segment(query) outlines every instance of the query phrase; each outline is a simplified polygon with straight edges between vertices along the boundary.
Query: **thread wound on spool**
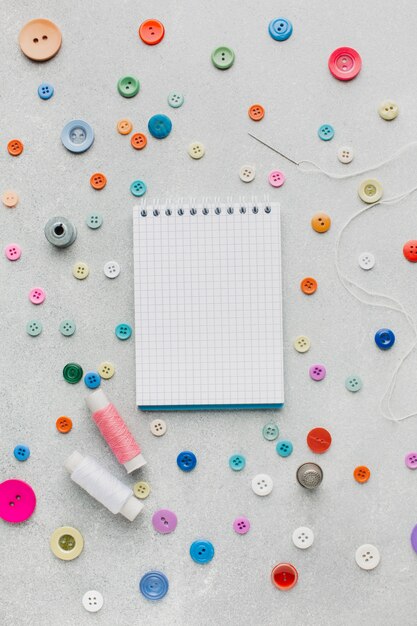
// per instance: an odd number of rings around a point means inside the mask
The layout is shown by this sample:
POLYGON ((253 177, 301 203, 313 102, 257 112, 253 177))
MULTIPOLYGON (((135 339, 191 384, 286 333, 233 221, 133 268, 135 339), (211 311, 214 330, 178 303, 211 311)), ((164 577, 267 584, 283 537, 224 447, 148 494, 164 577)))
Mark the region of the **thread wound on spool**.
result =
POLYGON ((92 417, 104 438, 112 450, 119 462, 123 464, 129 461, 141 453, 140 448, 130 432, 122 418, 113 404, 110 403, 105 407, 92 413, 92 417))
POLYGON ((104 468, 96 462, 93 458, 86 456, 81 461, 71 475, 72 480, 75 482, 94 498, 114 514, 119 513, 128 499, 132 496, 132 491, 104 468))

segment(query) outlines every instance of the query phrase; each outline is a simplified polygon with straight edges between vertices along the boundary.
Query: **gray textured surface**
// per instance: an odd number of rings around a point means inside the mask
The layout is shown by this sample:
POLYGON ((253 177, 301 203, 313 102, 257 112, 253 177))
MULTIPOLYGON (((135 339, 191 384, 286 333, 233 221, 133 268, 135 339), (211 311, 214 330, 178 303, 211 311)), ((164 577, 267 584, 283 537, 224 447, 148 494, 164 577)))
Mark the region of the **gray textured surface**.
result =
MULTIPOLYGON (((360 181, 332 182, 319 175, 304 175, 247 137, 246 131, 253 130, 299 158, 311 157, 330 169, 345 171, 335 158, 338 145, 352 144, 357 156, 351 167, 366 167, 416 136, 415 6, 408 2, 346 3, 340 1, 264 3, 234 1, 150 3, 32 0, 1 3, 1 187, 18 190, 21 202, 13 211, 0 206, 0 243, 19 242, 24 252, 18 264, 0 259, 1 349, 0 478, 19 477, 32 484, 39 500, 35 515, 21 527, 0 523, 1 600, 3 623, 40 624, 172 625, 183 624, 305 625, 415 624, 416 557, 409 544, 409 534, 417 519, 415 500, 417 474, 404 468, 403 454, 416 447, 416 421, 391 425, 380 415, 378 403, 392 370, 412 337, 400 315, 355 303, 338 283, 333 263, 336 232, 360 204, 355 191, 360 181), (261 436, 261 428, 273 413, 169 414, 167 436, 155 440, 149 431, 150 416, 137 413, 134 406, 134 344, 116 341, 112 330, 119 321, 133 321, 130 182, 139 177, 147 181, 150 196, 270 194, 282 205, 283 230, 286 408, 277 415, 283 436, 294 441, 294 454, 284 461, 261 436), (72 450, 91 453, 122 480, 133 485, 101 439, 85 408, 83 384, 71 387, 61 379, 62 366, 71 359, 90 369, 106 358, 116 364, 117 375, 103 386, 142 444, 149 465, 140 473, 153 487, 144 513, 132 524, 105 511, 72 483, 61 465, 72 450), (58 56, 41 66, 22 57, 16 39, 24 22, 43 15, 60 25, 64 43, 58 56), (312 458, 305 444, 306 432, 315 425, 327 426, 333 435, 333 448, 320 460, 326 477, 318 493, 306 493, 294 482, 297 465, 312 458), (150 141, 144 153, 136 153, 114 129, 118 118, 131 117, 136 130, 144 130, 151 113, 170 113, 175 129, 165 142, 150 141), (341 44, 358 48, 364 61, 361 75, 349 85, 336 82, 327 71, 328 54, 341 44), (47 543, 53 530, 64 523, 76 526, 86 539, 80 559, 65 564, 52 556, 47 543), (65 123, 78 116, 93 125, 97 137, 93 148, 83 156, 69 155, 58 138, 65 123), (80 232, 76 243, 67 251, 56 251, 46 243, 42 230, 47 219, 58 212, 74 220, 80 232), (150 568, 163 569, 170 581, 170 593, 161 603, 149 604, 137 591, 139 577, 150 568), (300 583, 288 594, 278 592, 268 581, 272 565, 289 560, 299 569, 300 583), (148 48, 138 40, 137 26, 152 15, 164 21, 168 35, 160 46, 148 48), (150 522, 152 512, 163 506, 176 511, 180 522, 174 535, 156 536, 150 522), (188 546, 197 536, 212 539, 217 553, 211 564, 200 568, 189 559, 188 546), (360 570, 354 560, 355 548, 366 541, 380 547, 381 565, 371 573, 360 570), (268 21, 281 14, 294 21, 294 36, 284 44, 274 43, 267 33, 268 21), (224 74, 211 67, 210 52, 222 43, 236 50, 236 64, 224 74), (131 72, 140 78, 143 90, 131 101, 120 98, 115 88, 118 77, 131 72), (291 533, 298 525, 309 525, 317 535, 314 546, 304 553, 292 546, 291 533), (259 471, 271 474, 276 486, 268 498, 257 498, 250 489, 250 478, 259 471), (398 339, 390 353, 376 351, 372 333, 381 326, 393 327, 398 339), (80 603, 84 591, 94 588, 104 593, 105 607, 96 615, 87 614, 80 603), (200 464, 190 475, 181 474, 174 463, 178 450, 194 449, 200 464), (322 209, 334 218, 329 234, 318 237, 309 227, 310 216, 322 209), (388 96, 398 101, 401 115, 390 125, 375 113, 380 101, 388 96), (270 190, 266 177, 272 166, 281 166, 288 176, 283 189, 270 190), (326 363, 329 375, 320 385, 308 380, 308 365, 316 361, 326 363), (313 298, 303 297, 297 285, 304 275, 316 276, 320 288, 313 298), (47 289, 47 301, 38 310, 28 303, 27 292, 37 284, 47 289), (258 175, 249 188, 239 181, 237 171, 245 162, 256 164, 258 175), (247 118, 247 106, 259 100, 268 110, 264 121, 257 126, 247 118), (351 479, 354 466, 365 463, 373 470, 370 482, 361 487, 351 479), (85 215, 94 208, 104 214, 104 227, 94 233, 84 225, 85 215), (363 376, 364 389, 354 396, 344 389, 344 378, 353 372, 363 376), (170 89, 182 89, 187 100, 182 109, 170 110, 165 100, 170 89), (67 437, 56 433, 54 420, 63 413, 73 417, 74 429, 67 437), (5 151, 6 142, 15 136, 25 141, 25 154, 14 160, 5 151), (232 533, 232 520, 245 513, 253 525, 244 538, 232 533), (187 156, 186 146, 196 139, 206 144, 206 156, 196 163, 187 156), (292 339, 306 333, 312 340, 312 350, 304 356, 293 351, 292 339), (67 340, 58 333, 59 322, 68 316, 77 320, 77 333, 67 340), (315 130, 324 122, 334 124, 337 137, 327 144, 319 141, 315 130), (91 190, 88 180, 93 171, 104 171, 109 183, 101 193, 91 190), (226 462, 235 451, 247 456, 247 469, 235 475, 226 462), (111 283, 101 269, 112 258, 122 263, 122 274, 111 283), (88 262, 92 274, 80 283, 70 273, 76 260, 88 262), (33 454, 21 465, 11 455, 16 443, 28 443, 33 454), (36 87, 46 79, 57 91, 49 103, 39 100, 36 87), (34 340, 24 333, 29 318, 40 318, 44 333, 34 340)), ((376 209, 351 228, 342 251, 346 270, 362 284, 397 296, 415 313, 415 266, 403 261, 402 243, 416 236, 415 197, 395 206, 376 209), (378 260, 372 272, 364 273, 357 266, 357 255, 368 249, 378 260)), ((416 184, 415 149, 377 173, 388 197, 416 184)), ((394 400, 401 411, 417 407, 416 354, 412 355, 401 374, 394 400)))

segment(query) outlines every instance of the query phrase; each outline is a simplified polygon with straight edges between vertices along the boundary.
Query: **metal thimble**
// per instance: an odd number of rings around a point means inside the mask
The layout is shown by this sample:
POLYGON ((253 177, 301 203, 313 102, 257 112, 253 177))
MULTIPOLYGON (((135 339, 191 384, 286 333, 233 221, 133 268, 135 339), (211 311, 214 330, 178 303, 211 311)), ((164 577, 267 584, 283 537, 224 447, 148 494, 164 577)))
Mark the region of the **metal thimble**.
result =
POLYGON ((70 246, 75 240, 77 236, 77 232, 75 226, 67 219, 63 217, 53 217, 49 219, 44 228, 44 232, 47 240, 56 247, 63 248, 70 246))
POLYGON ((303 464, 298 468, 296 476, 298 481, 300 485, 306 488, 311 490, 317 488, 321 483, 323 478, 323 474, 322 470, 320 466, 312 462, 308 462, 303 464))

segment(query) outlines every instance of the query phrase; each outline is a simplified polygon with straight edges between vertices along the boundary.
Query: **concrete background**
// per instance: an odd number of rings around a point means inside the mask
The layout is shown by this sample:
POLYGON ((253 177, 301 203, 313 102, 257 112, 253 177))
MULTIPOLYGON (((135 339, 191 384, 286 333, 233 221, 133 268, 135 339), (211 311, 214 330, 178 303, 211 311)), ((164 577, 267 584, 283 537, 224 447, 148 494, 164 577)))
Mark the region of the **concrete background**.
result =
MULTIPOLYGON (((24 250, 19 263, 1 259, 0 442, 0 479, 18 477, 31 483, 39 499, 35 514, 23 525, 0 524, 1 601, 2 623, 38 624, 173 625, 181 624, 304 625, 415 624, 415 587, 417 559, 408 539, 417 519, 415 500, 417 475, 404 466, 403 455, 416 448, 417 420, 392 425, 382 417, 378 404, 394 368, 413 337, 401 314, 359 304, 339 285, 333 264, 337 231, 361 205, 356 193, 361 179, 333 182, 320 175, 303 173, 249 138, 249 129, 297 158, 311 158, 332 171, 363 168, 385 157, 417 136, 415 6, 409 2, 349 3, 338 1, 248 2, 138 2, 26 0, 0 3, 1 190, 16 189, 21 199, 16 209, 0 208, 0 246, 16 241, 24 250), (161 414, 168 424, 168 434, 158 440, 148 431, 152 416, 135 410, 134 341, 118 342, 113 333, 117 322, 133 322, 133 296, 130 183, 140 177, 147 183, 149 200, 195 196, 269 197, 282 203, 286 406, 279 412, 161 414), (117 372, 103 387, 143 446, 148 467, 129 478, 100 437, 85 408, 85 384, 70 386, 62 379, 63 364, 73 360, 90 370, 106 359, 114 362, 117 372), (145 510, 133 524, 112 515, 71 482, 62 462, 75 449, 92 455, 128 485, 145 478, 153 489, 145 510), (59 24, 64 39, 60 53, 46 64, 33 63, 23 56, 17 43, 19 29, 30 19, 43 16, 59 24), (305 493, 294 480, 298 464, 314 458, 304 440, 313 426, 326 426, 334 437, 331 449, 319 460, 326 477, 317 493, 305 493), (129 117, 137 131, 145 131, 148 118, 159 111, 171 116, 174 131, 166 141, 150 140, 145 151, 136 153, 115 129, 118 118, 129 117), (51 532, 60 525, 74 525, 84 535, 85 550, 76 561, 65 563, 53 557, 48 545, 51 532), (330 52, 343 44, 359 50, 364 69, 352 83, 334 81, 326 66, 330 52), (72 155, 61 146, 60 130, 72 118, 86 119, 97 134, 93 147, 84 155, 72 155), (57 213, 70 218, 78 228, 77 242, 65 252, 52 249, 42 234, 46 220, 57 213), (138 592, 138 580, 150 568, 164 571, 170 582, 169 594, 160 603, 149 603, 138 592), (268 579, 273 564, 291 561, 299 571, 299 584, 288 594, 276 590, 268 579), (293 456, 282 460, 260 432, 270 418, 280 423, 281 435, 294 443, 293 456), (158 47, 146 47, 137 37, 138 24, 153 16, 165 23, 166 37, 158 47), (369 541, 381 550, 381 565, 371 573, 360 570, 353 559, 357 547, 369 541), (152 513, 163 506, 176 512, 179 522, 173 535, 156 535, 151 524, 152 513), (200 537, 211 539, 217 555, 206 567, 194 564, 187 553, 190 543, 200 537), (285 43, 274 42, 267 33, 268 22, 279 15, 292 20, 295 34, 285 43), (211 50, 221 44, 233 47, 237 60, 228 72, 217 71, 210 62, 211 50), (131 72, 141 80, 141 92, 130 101, 117 94, 117 79, 131 72), (266 498, 257 498, 250 489, 251 478, 262 471, 274 477, 274 491, 266 498), (292 546, 291 533, 302 524, 314 529, 315 544, 304 553, 292 546), (398 340, 391 352, 383 353, 374 346, 373 333, 384 325, 393 329, 398 340), (87 589, 101 590, 106 604, 96 616, 84 611, 80 600, 87 589), (310 217, 319 209, 332 215, 332 229, 322 237, 310 230, 310 217), (401 115, 391 124, 380 119, 376 108, 386 97, 398 101, 401 115), (177 470, 175 458, 180 450, 193 449, 199 461, 189 476, 177 470), (234 517, 247 514, 253 527, 247 536, 236 536, 231 527, 234 517), (326 364, 328 377, 318 385, 308 378, 308 366, 316 361, 326 364), (312 298, 303 297, 298 282, 308 274, 318 279, 319 289, 312 298), (273 167, 281 167, 288 177, 282 189, 271 189, 266 177, 273 167), (291 342, 299 333, 309 335, 313 348, 305 355, 296 354, 291 342), (34 285, 46 288, 47 300, 38 309, 29 303, 27 293, 34 285), (266 107, 266 118, 257 125, 247 118, 247 107, 257 101, 266 107), (337 163, 337 147, 352 145, 357 156, 349 167, 337 163), (345 391, 344 380, 349 374, 360 374, 365 385, 358 395, 345 391), (186 150, 190 141, 203 141, 207 153, 201 161, 191 161, 186 150), (238 170, 245 163, 256 165, 257 177, 249 186, 239 181, 238 170), (371 467, 370 483, 358 486, 351 474, 359 463, 371 467), (107 260, 118 260, 123 271, 115 281, 108 280, 101 269, 107 260), (103 228, 91 232, 83 222, 92 209, 103 213, 103 228), (233 474, 227 458, 237 451, 247 456, 246 470, 233 474), (97 170, 106 173, 108 186, 98 193, 89 186, 89 176, 97 170), (74 318, 78 330, 72 338, 61 337, 57 327, 64 318, 74 318), (75 261, 88 262, 91 276, 76 282, 70 271, 75 261), (55 97, 45 102, 37 98, 37 86, 45 80, 55 85, 55 97), (66 437, 55 431, 55 418, 67 414, 75 426, 66 437), (35 318, 44 324, 43 334, 33 339, 24 332, 27 320, 35 318), (6 143, 20 137, 26 149, 20 158, 8 157, 6 143), (172 89, 183 91, 186 104, 176 111, 165 100, 172 89), (332 142, 320 142, 316 128, 330 122, 337 132, 332 142), (12 456, 16 443, 28 444, 32 457, 24 464, 12 456)), ((344 269, 367 288, 391 294, 416 314, 416 267, 403 259, 402 243, 417 236, 416 196, 397 205, 376 208, 354 224, 347 234, 342 251, 344 269), (356 259, 365 250, 376 254, 376 268, 365 274, 356 259)), ((416 185, 415 148, 376 173, 388 197, 416 185)), ((416 357, 414 353, 402 369, 393 399, 398 414, 417 408, 416 357)))

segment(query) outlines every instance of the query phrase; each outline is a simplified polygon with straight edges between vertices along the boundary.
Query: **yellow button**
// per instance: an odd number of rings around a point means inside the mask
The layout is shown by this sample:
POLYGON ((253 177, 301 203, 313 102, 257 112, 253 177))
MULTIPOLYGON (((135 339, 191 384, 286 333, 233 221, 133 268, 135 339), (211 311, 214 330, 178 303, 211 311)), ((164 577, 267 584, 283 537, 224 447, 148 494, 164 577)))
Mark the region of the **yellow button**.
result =
POLYGON ((53 532, 50 539, 50 547, 54 555, 58 557, 59 559, 68 561, 77 558, 82 552, 84 544, 82 535, 78 530, 72 527, 60 527, 53 532))
POLYGON ((331 219, 327 214, 323 213, 316 213, 311 220, 311 225, 313 229, 317 232, 322 233, 328 231, 331 225, 331 219))
POLYGON ((194 142, 189 145, 188 150, 188 154, 194 159, 199 159, 203 157, 205 153, 205 149, 203 144, 199 142, 194 142))
POLYGON ((2 201, 5 206, 9 208, 13 208, 17 205, 18 201, 18 196, 16 192, 8 190, 3 193, 2 197, 2 201))
POLYGON ((294 340, 293 345, 296 351, 300 353, 304 353, 308 351, 310 349, 311 345, 310 339, 306 336, 299 336, 294 340))
POLYGON ((390 121, 397 117, 399 112, 398 106, 394 101, 388 100, 381 103, 378 109, 378 112, 381 118, 385 120, 390 121))
POLYGON ((138 482, 134 485, 133 490, 135 496, 140 499, 144 499, 148 497, 150 493, 150 488, 149 484, 143 481, 139 481, 141 482, 138 482))
POLYGON ((369 204, 377 202, 380 200, 383 194, 383 189, 381 184, 375 179, 367 179, 361 183, 358 192, 359 196, 364 202, 369 204))
POLYGON ((115 369, 112 363, 108 362, 103 362, 99 365, 98 372, 101 378, 106 379, 111 379, 115 372, 115 369))
POLYGON ((73 268, 72 272, 74 277, 80 280, 86 279, 89 274, 89 269, 87 264, 81 262, 77 262, 73 267, 73 268))

